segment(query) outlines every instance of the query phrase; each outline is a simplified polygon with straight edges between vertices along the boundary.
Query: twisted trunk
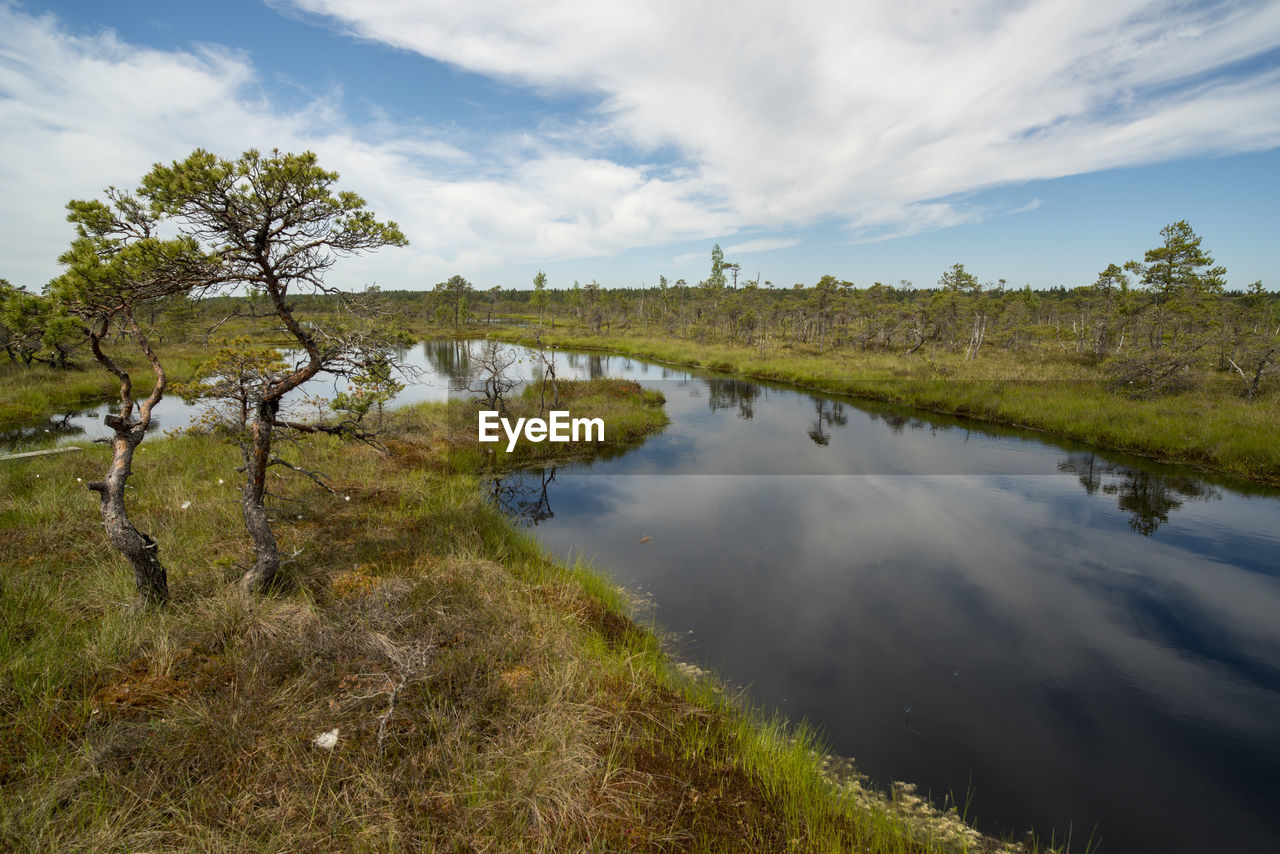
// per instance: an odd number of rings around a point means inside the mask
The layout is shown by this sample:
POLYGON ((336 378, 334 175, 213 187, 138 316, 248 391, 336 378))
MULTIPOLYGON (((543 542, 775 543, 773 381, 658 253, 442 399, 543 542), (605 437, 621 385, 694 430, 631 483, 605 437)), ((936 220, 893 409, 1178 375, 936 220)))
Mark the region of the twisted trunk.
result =
POLYGON ((131 564, 139 596, 148 604, 162 604, 168 600, 167 573, 158 556, 158 545, 149 535, 137 529, 130 521, 124 503, 124 489, 131 472, 133 452, 145 433, 135 424, 131 429, 115 414, 107 417, 107 424, 116 428, 116 435, 112 441, 113 459, 106 480, 88 483, 88 488, 99 493, 100 508, 104 527, 109 541, 131 564))
POLYGON ((279 397, 258 402, 251 432, 251 444, 245 450, 246 478, 242 493, 242 513, 254 547, 255 561, 253 566, 241 579, 242 587, 251 592, 262 592, 274 583, 280 564, 278 545, 270 525, 264 503, 266 476, 271 457, 272 432, 280 404, 279 397))
POLYGON ((131 378, 100 346, 109 328, 108 319, 103 319, 99 327, 90 331, 90 343, 95 359, 120 380, 120 412, 106 415, 103 422, 115 432, 112 441, 113 459, 105 480, 88 483, 88 488, 98 493, 103 524, 109 541, 131 563, 139 596, 148 604, 164 604, 168 599, 167 573, 158 556, 158 547, 153 538, 137 529, 129 519, 124 501, 124 491, 130 476, 134 451, 148 431, 154 406, 161 400, 166 384, 166 376, 161 364, 135 320, 129 308, 122 311, 126 330, 137 342, 150 363, 156 378, 152 393, 138 407, 138 420, 133 422, 134 403, 131 378))

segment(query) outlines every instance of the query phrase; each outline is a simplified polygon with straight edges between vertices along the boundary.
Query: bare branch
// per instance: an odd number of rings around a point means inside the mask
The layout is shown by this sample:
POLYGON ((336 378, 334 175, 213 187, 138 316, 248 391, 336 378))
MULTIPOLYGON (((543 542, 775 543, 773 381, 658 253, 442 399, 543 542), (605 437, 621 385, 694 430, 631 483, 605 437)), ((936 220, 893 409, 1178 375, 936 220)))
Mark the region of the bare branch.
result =
POLYGON ((330 493, 336 494, 336 491, 326 483, 324 479, 326 476, 321 473, 311 471, 292 464, 278 457, 273 456, 268 463, 268 466, 281 466, 306 476, 330 493))

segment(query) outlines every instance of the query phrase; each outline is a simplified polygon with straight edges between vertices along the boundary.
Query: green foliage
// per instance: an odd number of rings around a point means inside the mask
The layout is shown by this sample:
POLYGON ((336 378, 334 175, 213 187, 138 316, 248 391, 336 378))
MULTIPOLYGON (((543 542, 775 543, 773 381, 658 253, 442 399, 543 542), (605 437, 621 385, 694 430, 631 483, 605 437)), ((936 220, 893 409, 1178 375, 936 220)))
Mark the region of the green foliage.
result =
POLYGON ((245 482, 243 508, 247 530, 254 542, 257 559, 242 581, 248 589, 263 590, 273 583, 280 565, 278 548, 265 507, 267 468, 289 465, 272 451, 273 433, 278 427, 303 432, 326 430, 326 426, 279 420, 285 396, 321 372, 350 376, 374 356, 385 357, 395 336, 371 320, 382 300, 379 291, 340 296, 344 309, 358 321, 354 324, 343 322, 327 327, 301 321, 289 291, 299 287, 318 293, 337 294, 324 283, 325 273, 339 258, 389 245, 402 246, 408 242, 394 222, 379 222, 358 194, 333 188, 339 174, 321 169, 314 153, 291 154, 274 150, 267 157, 251 149, 232 162, 198 148, 185 161, 156 166, 144 177, 140 193, 151 204, 151 211, 180 217, 191 237, 199 239, 218 255, 219 281, 239 285, 260 296, 304 355, 283 375, 262 374, 253 390, 230 384, 240 429, 250 420, 249 441, 243 443, 245 482))
POLYGON ((446 321, 452 315, 454 330, 460 329, 461 324, 469 317, 469 297, 474 294, 474 286, 460 275, 454 275, 444 282, 438 283, 433 289, 437 304, 436 316, 439 321, 446 321))
POLYGON ((1214 260, 1201 247, 1201 239, 1184 219, 1160 229, 1162 244, 1145 252, 1143 263, 1131 262, 1128 266, 1139 276, 1141 284, 1152 292, 1160 301, 1185 300, 1204 295, 1222 292, 1226 269, 1220 266, 1213 267, 1214 260))
POLYGON ((324 273, 338 257, 386 246, 407 246, 407 240, 395 222, 378 222, 358 194, 333 189, 339 174, 319 167, 315 153, 283 153, 276 149, 264 156, 252 148, 236 160, 226 160, 200 148, 187 157, 168 166, 158 164, 143 178, 140 193, 154 211, 180 217, 189 223, 193 234, 219 254, 225 267, 221 280, 286 291, 293 283, 322 287, 324 273))
POLYGON ((975 276, 967 271, 962 263, 956 263, 943 273, 937 285, 944 290, 968 294, 975 294, 981 290, 981 286, 975 276))
POLYGON ((1183 219, 1161 229, 1162 244, 1147 251, 1142 262, 1131 261, 1125 266, 1135 274, 1148 293, 1153 317, 1151 343, 1153 349, 1159 349, 1166 344, 1165 338, 1168 327, 1172 327, 1174 345, 1178 333, 1213 334, 1212 323, 1211 298, 1223 293, 1226 270, 1221 266, 1213 266, 1214 260, 1201 247, 1201 239, 1183 219))
POLYGON ((538 312, 540 323, 547 304, 547 296, 546 289, 547 277, 544 271, 538 270, 533 279, 533 284, 534 292, 531 298, 531 307, 538 312))
POLYGON ((254 344, 251 338, 242 336, 226 342, 198 367, 189 380, 173 384, 173 391, 189 404, 204 401, 211 403, 201 420, 205 428, 230 430, 237 433, 244 432, 257 404, 262 388, 288 374, 290 369, 278 349, 254 344))
POLYGON ((379 427, 382 423, 385 407, 405 386, 395 378, 393 365, 385 358, 371 361, 352 375, 347 391, 339 393, 330 403, 330 407, 336 412, 348 414, 358 424, 372 411, 377 411, 379 427))
POLYGON ((1280 303, 1263 288, 1261 281, 1256 281, 1249 286, 1245 294, 1226 309, 1223 323, 1227 330, 1227 352, 1223 359, 1241 378, 1246 399, 1252 400, 1258 392, 1264 377, 1280 374, 1280 303))
POLYGON ((703 287, 709 292, 714 294, 724 289, 726 283, 724 253, 717 242, 711 250, 711 266, 709 276, 703 283, 703 287))
POLYGON ((66 313, 66 308, 47 296, 37 296, 13 285, 0 277, 0 347, 12 361, 20 361, 26 366, 42 363, 64 367, 68 365, 71 352, 83 340, 78 323, 66 313), (40 356, 47 351, 48 356, 40 356))
POLYGON ((190 293, 209 284, 217 275, 217 258, 203 252, 194 238, 185 235, 172 239, 158 238, 159 215, 146 209, 136 197, 111 188, 106 192, 111 205, 98 200, 68 202, 68 220, 75 225, 77 237, 59 259, 67 271, 49 285, 48 291, 56 301, 66 306, 68 311, 92 324, 111 319, 122 313, 135 311, 143 304, 190 293))

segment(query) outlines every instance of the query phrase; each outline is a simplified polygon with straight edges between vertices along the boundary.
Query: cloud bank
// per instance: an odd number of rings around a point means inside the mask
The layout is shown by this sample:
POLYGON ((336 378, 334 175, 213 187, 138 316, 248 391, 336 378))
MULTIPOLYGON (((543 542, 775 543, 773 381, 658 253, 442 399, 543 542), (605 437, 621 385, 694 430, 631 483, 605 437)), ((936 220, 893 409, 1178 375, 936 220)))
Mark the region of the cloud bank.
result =
POLYGON ((381 123, 376 129, 356 125, 344 115, 341 91, 286 111, 266 97, 251 56, 220 46, 165 52, 123 43, 109 33, 74 38, 55 20, 0 6, 0 170, 12 203, 0 214, 9 278, 38 286, 70 232, 60 221, 64 201, 136 179, 154 160, 180 157, 198 145, 229 155, 249 146, 313 149, 382 215, 398 220, 414 244, 408 250, 361 262, 352 273, 394 286, 423 286, 454 272, 601 255, 746 232, 783 235, 742 241, 743 247, 795 245, 787 235, 817 222, 842 222, 852 240, 882 239, 984 218, 992 212, 955 202, 957 196, 990 187, 1186 157, 1263 150, 1280 145, 1280 3, 1246 2, 1198 5, 1128 0, 945 4, 917 2, 744 2, 476 3, 334 0, 291 0, 296 9, 352 35, 407 50, 538 93, 586 93, 595 105, 569 128, 525 127, 485 140, 381 123))

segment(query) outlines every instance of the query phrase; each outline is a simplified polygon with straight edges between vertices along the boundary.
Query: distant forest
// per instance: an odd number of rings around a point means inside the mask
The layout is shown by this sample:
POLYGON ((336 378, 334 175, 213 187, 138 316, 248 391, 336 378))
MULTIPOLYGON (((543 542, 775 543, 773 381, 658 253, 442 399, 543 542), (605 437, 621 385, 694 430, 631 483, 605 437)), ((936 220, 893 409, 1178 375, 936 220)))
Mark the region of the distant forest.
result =
MULTIPOLYGON (((425 290, 378 290, 378 300, 410 328, 462 330, 467 324, 515 321, 555 329, 573 328, 582 334, 666 338, 758 348, 762 355, 777 347, 790 346, 819 351, 874 351, 918 358, 946 354, 972 361, 995 349, 1011 354, 1054 353, 1104 365, 1116 384, 1142 394, 1172 390, 1198 368, 1236 374, 1243 395, 1254 396, 1280 363, 1280 296, 1256 282, 1239 291, 1225 288, 1226 269, 1216 264, 1188 223, 1182 221, 1163 228, 1160 243, 1137 260, 1106 265, 1092 283, 1041 290, 1014 286, 1003 279, 982 283, 959 262, 941 272, 935 285, 920 288, 908 282, 862 285, 827 274, 813 284, 781 287, 740 276, 740 267, 713 246, 707 278, 695 283, 661 277, 655 287, 605 288, 593 281, 553 289, 540 271, 523 290, 486 287, 456 275, 425 290)), ((67 355, 38 323, 38 298, 0 282, 0 345, 11 359, 59 360, 67 355)), ((182 335, 235 313, 251 296, 207 296, 197 302, 180 295, 152 306, 150 322, 161 323, 168 334, 182 335)), ((336 297, 324 294, 292 294, 291 298, 303 316, 328 313, 336 297)))

